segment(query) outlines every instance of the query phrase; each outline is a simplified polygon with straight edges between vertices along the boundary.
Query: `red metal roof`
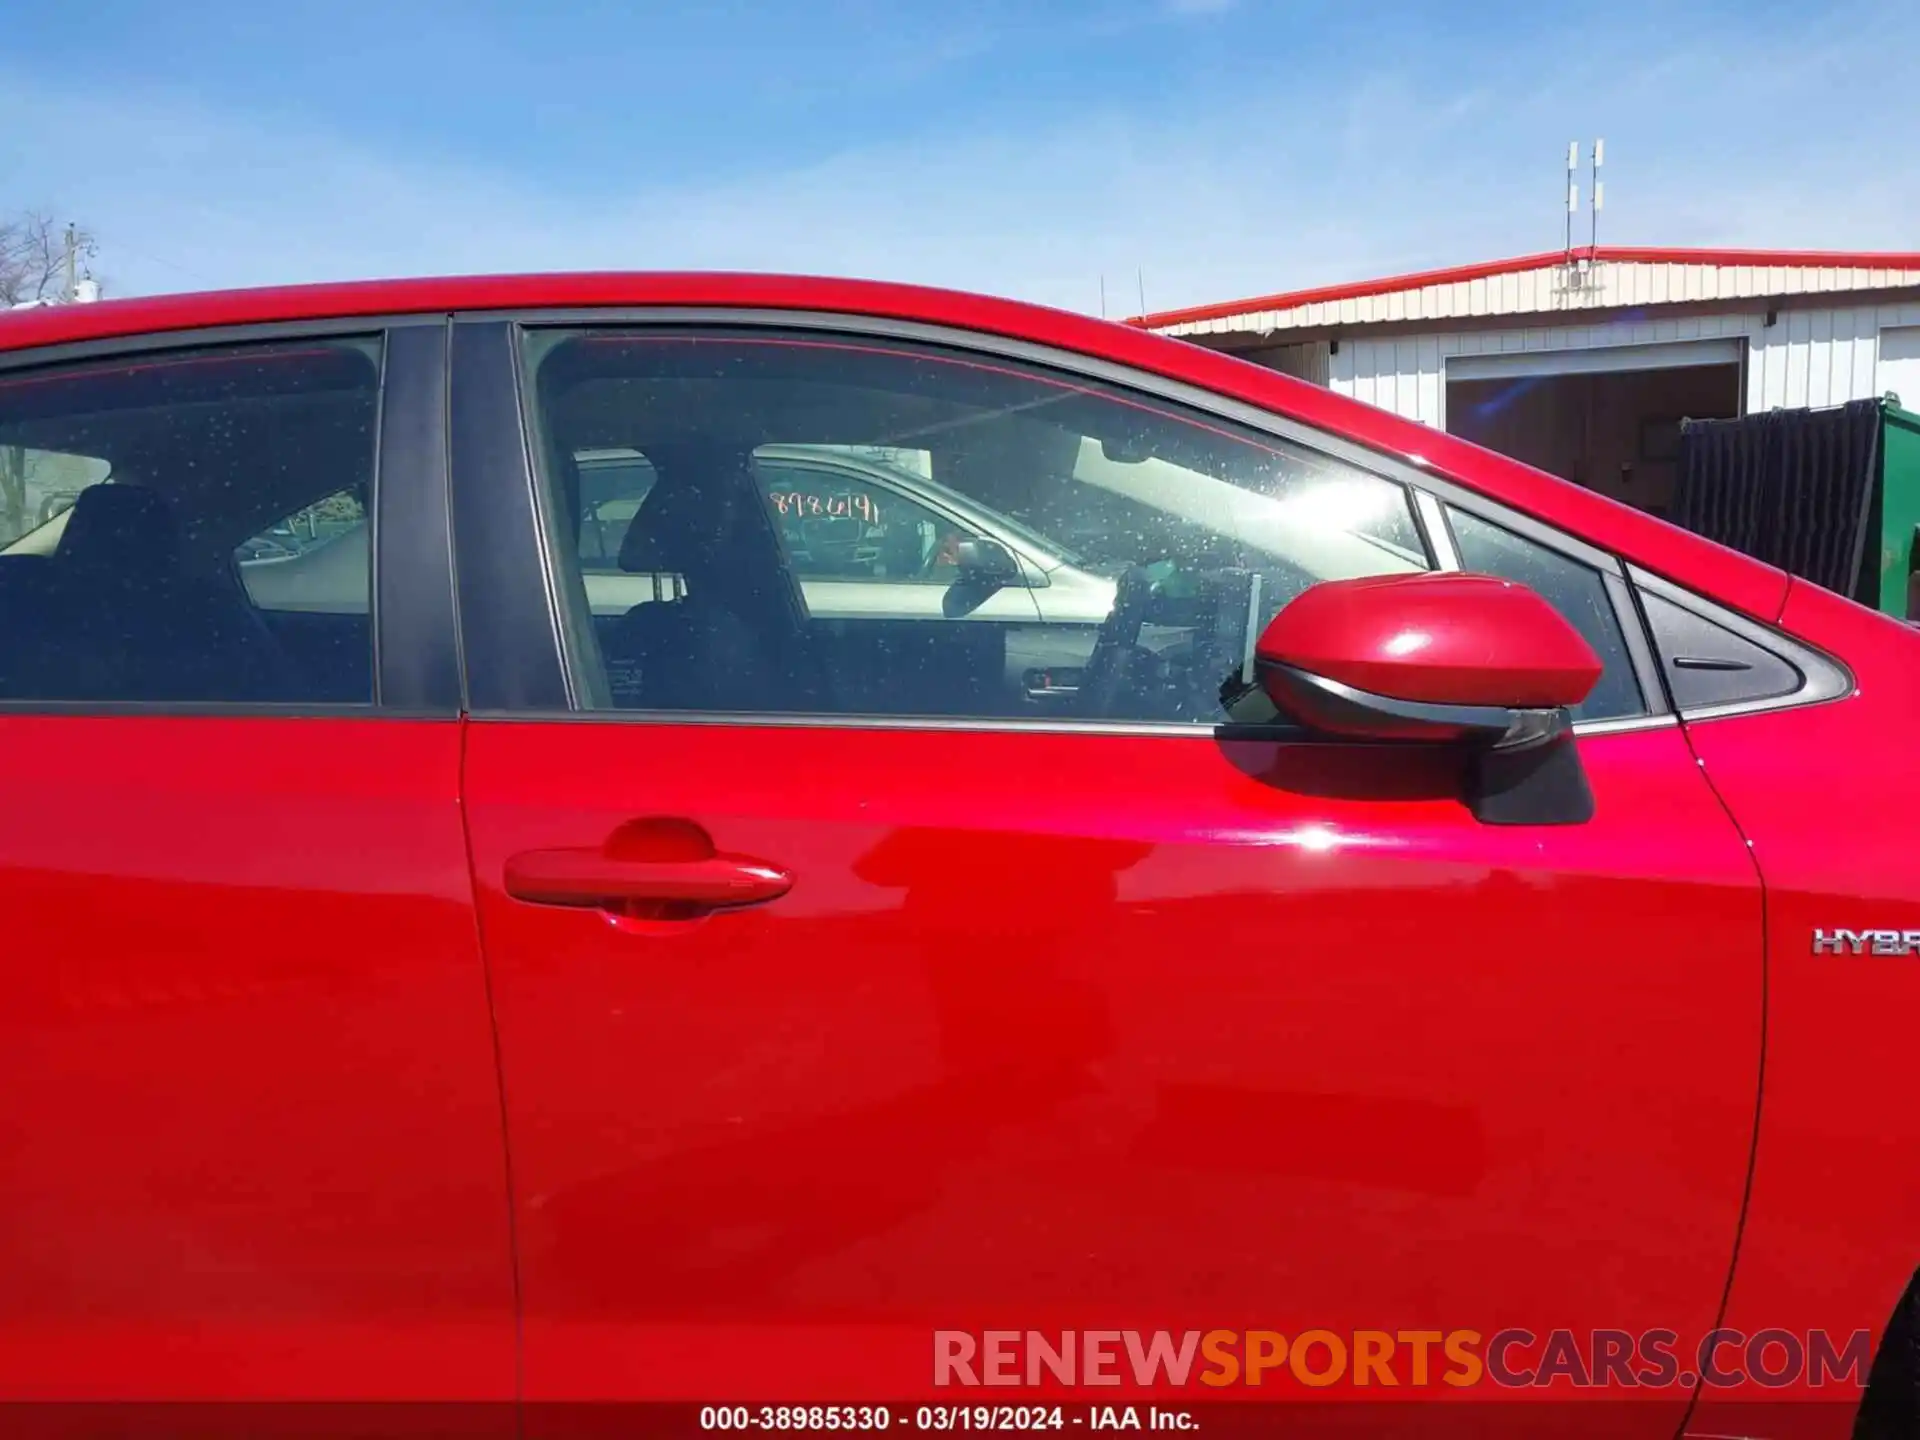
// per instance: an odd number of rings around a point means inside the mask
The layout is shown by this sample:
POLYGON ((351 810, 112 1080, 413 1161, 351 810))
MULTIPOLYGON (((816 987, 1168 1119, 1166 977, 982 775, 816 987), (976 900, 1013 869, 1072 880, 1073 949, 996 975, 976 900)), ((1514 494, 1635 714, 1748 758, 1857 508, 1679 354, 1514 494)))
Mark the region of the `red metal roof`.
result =
MULTIPOLYGON (((1128 318, 1122 323, 1139 328, 1156 328, 1219 319, 1253 312, 1289 309, 1303 305, 1360 298, 1433 285, 1450 284, 1545 268, 1566 261, 1568 251, 1555 251, 1171 310, 1128 318)), ((1920 269, 1920 252, 1874 252, 1708 249, 1655 247, 1575 247, 1573 258, 1604 262, 1805 268, 1920 269)))

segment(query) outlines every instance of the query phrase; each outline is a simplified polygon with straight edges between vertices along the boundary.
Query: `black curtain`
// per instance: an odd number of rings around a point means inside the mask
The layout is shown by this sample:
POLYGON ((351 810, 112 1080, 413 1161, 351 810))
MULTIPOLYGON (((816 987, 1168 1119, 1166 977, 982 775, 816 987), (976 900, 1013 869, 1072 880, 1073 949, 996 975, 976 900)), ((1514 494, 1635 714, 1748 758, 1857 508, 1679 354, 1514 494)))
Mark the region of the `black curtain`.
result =
POLYGON ((1879 400, 1860 400, 1836 408, 1779 410, 1740 419, 1687 421, 1682 426, 1680 470, 1670 516, 1675 523, 1837 592, 1857 597, 1867 581, 1861 570, 1873 519, 1877 511, 1881 412, 1879 400))

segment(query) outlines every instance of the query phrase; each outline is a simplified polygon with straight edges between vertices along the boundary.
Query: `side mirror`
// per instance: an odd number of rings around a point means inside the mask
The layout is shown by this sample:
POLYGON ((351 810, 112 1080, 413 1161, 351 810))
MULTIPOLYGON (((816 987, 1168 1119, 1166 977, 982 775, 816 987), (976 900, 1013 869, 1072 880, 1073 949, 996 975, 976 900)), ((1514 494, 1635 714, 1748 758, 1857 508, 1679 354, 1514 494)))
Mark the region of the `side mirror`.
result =
POLYGON ((1568 823, 1590 817, 1593 801, 1571 741, 1569 708, 1584 699, 1601 676, 1601 663, 1580 634, 1538 594, 1519 584, 1486 575, 1428 573, 1324 582, 1308 589, 1277 614, 1256 643, 1257 672, 1263 688, 1281 710, 1323 734, 1362 739, 1466 744, 1477 752, 1469 796, 1482 819, 1507 823, 1568 823))
POLYGON ((1012 553, 1002 543, 986 538, 961 540, 956 547, 956 561, 962 582, 978 585, 991 584, 994 588, 1020 583, 1022 577, 1019 565, 1012 553))
POLYGON ((1005 546, 989 538, 961 540, 956 547, 956 563, 960 574, 942 595, 942 615, 950 619, 963 618, 979 608, 1003 588, 1025 584, 1017 559, 1005 546))
POLYGON ((1110 437, 1100 439, 1101 456, 1108 461, 1123 464, 1136 464, 1152 458, 1152 452, 1135 437, 1110 437))

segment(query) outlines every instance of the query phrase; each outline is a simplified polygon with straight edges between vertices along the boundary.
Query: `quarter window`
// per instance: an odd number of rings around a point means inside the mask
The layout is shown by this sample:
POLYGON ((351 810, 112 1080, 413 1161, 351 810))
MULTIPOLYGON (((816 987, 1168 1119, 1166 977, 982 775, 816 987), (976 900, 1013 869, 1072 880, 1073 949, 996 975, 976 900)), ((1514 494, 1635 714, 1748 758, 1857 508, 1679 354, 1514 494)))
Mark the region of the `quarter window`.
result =
POLYGON ((757 332, 632 332, 532 331, 527 359, 556 574, 590 603, 563 607, 593 620, 574 649, 606 672, 579 690, 640 710, 1189 722, 1278 719, 1250 678, 1252 640, 1281 605, 1318 580, 1429 569, 1405 487, 1302 447, 1099 383, 933 347, 757 332), (645 494, 609 527, 559 520, 589 514, 592 491, 580 456, 617 452, 647 471, 645 494))
POLYGON ((380 342, 324 340, 272 346, 219 348, 0 375, 0 458, 7 541, 0 545, 0 701, 366 703, 372 699, 369 497, 380 374, 380 342))

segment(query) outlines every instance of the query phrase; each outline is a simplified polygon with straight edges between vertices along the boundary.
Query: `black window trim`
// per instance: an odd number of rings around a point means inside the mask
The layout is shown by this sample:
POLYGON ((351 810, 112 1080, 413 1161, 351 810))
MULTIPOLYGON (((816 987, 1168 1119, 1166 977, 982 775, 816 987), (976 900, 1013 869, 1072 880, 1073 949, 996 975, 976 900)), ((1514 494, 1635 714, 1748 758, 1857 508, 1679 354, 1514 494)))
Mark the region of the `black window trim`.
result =
MULTIPOLYGON (((1678 726, 1654 646, 1632 592, 1642 573, 1614 554, 1483 495, 1433 468, 1423 455, 1382 451, 1275 411, 1115 361, 1013 337, 934 323, 829 311, 756 307, 664 306, 544 307, 454 312, 455 347, 463 329, 483 326, 510 333, 513 371, 518 380, 525 332, 538 329, 703 328, 813 330, 929 344, 996 357, 1111 384, 1289 442, 1407 488, 1414 519, 1437 570, 1459 570, 1458 550, 1445 523, 1444 508, 1453 506, 1504 527, 1599 572, 1622 631, 1647 710, 1641 715, 1579 722, 1575 733, 1591 736, 1678 726)), ((1065 719, 918 717, 582 709, 575 698, 576 657, 542 543, 538 569, 547 578, 540 604, 552 666, 562 673, 547 695, 565 694, 564 705, 526 693, 501 701, 475 691, 476 673, 467 674, 472 714, 498 719, 567 718, 616 722, 1029 732, 1217 737, 1226 727, 1197 722, 1118 722, 1065 719)), ((1715 707, 1714 714, 1785 708, 1831 698, 1852 688, 1850 676, 1836 693, 1830 676, 1846 674, 1832 660, 1667 582, 1661 582, 1683 604, 1735 620, 1742 635, 1765 634, 1764 645, 1808 656, 1826 679, 1785 697, 1741 707, 1715 707)), ((530 448, 531 420, 519 413, 515 417, 532 505, 542 506, 530 448)), ((1297 729, 1273 727, 1273 734, 1300 739, 1297 729)), ((453 409, 459 415, 462 400, 456 372, 453 409)), ((517 387, 521 408, 532 401, 523 385, 517 387)), ((455 507, 462 505, 456 458, 455 507)))
POLYGON ((1683 709, 1679 716, 1687 723, 1762 713, 1843 699, 1852 694, 1856 685, 1852 673, 1838 659, 1794 637, 1716 603, 1672 581, 1638 566, 1628 565, 1627 574, 1632 587, 1661 598, 1764 649, 1797 669, 1803 678, 1799 688, 1784 695, 1683 709))
POLYGON ((545 538, 553 529, 542 498, 532 449, 535 433, 523 382, 520 327, 507 318, 486 314, 454 320, 449 340, 449 462, 454 569, 469 712, 567 712, 584 708, 579 691, 587 662, 565 624, 556 571, 545 538))
POLYGON ((0 716, 117 717, 449 719, 463 713, 448 517, 449 471, 444 441, 447 380, 444 339, 450 328, 446 313, 403 313, 176 329, 0 350, 0 372, 55 368, 215 347, 261 346, 302 339, 377 338, 381 347, 371 505, 370 603, 373 700, 366 702, 111 701, 34 699, 0 700, 0 716), (401 338, 401 332, 427 332, 442 337, 437 345, 401 338), (421 414, 438 399, 440 414, 421 414))
POLYGON ((450 328, 443 317, 429 317, 413 324, 394 324, 386 330, 386 363, 383 368, 382 415, 376 472, 373 564, 376 706, 386 713, 460 715, 466 707, 452 539, 448 417, 450 328), (403 483, 392 483, 395 474, 407 477, 403 483))

